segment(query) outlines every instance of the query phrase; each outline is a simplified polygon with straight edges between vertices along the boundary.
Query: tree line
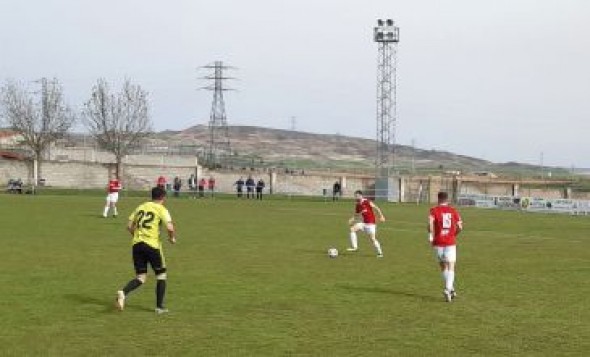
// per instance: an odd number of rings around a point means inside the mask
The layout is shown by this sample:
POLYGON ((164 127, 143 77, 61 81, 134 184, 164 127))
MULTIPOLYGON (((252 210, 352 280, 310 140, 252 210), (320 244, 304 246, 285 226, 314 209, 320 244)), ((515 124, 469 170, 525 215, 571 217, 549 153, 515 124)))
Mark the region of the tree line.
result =
POLYGON ((106 80, 100 78, 91 89, 90 97, 79 112, 74 111, 65 101, 63 87, 57 79, 49 80, 43 77, 40 81, 41 91, 32 92, 23 83, 8 79, 0 89, 0 119, 3 125, 22 135, 23 139, 22 145, 31 151, 35 164, 34 178, 38 179, 43 155, 52 143, 62 138, 72 129, 76 122, 81 122, 102 149, 113 154, 116 161, 116 175, 119 176, 122 160, 138 143, 152 132, 152 124, 149 113, 148 92, 126 78, 119 92, 114 92, 106 80))

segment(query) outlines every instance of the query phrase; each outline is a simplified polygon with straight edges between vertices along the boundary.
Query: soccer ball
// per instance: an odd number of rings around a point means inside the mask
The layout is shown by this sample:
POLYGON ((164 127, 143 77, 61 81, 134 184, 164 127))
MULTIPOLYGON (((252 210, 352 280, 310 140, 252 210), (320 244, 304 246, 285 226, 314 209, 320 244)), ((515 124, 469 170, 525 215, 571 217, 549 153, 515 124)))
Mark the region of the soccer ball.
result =
POLYGON ((329 248, 328 251, 328 256, 331 258, 336 258, 338 255, 338 250, 335 248, 329 248))

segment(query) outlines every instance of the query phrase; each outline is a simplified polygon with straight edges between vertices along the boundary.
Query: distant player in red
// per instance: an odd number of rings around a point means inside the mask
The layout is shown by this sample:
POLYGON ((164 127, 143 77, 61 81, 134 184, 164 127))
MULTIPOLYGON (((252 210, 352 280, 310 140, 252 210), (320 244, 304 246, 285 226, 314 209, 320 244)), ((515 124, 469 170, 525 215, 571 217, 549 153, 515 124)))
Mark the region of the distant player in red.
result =
POLYGON ((113 217, 117 217, 117 209, 116 205, 118 201, 119 192, 122 188, 121 183, 114 174, 113 174, 107 185, 107 191, 106 204, 103 213, 103 217, 108 217, 109 209, 112 208, 113 217))
POLYGON ((457 211, 448 204, 448 194, 445 192, 438 192, 438 205, 430 209, 428 228, 429 236, 429 240, 434 248, 441 270, 445 285, 443 293, 447 302, 451 302, 456 296, 454 285, 456 257, 456 237, 463 229, 461 217, 457 211))
POLYGON ((358 240, 356 232, 359 231, 363 231, 368 234, 377 252, 377 257, 382 258, 383 254, 380 243, 376 238, 376 220, 374 210, 376 210, 379 215, 380 222, 385 222, 385 218, 380 208, 371 201, 363 197, 362 191, 355 191, 356 206, 354 215, 349 219, 350 229, 350 237, 351 247, 346 250, 351 251, 358 251, 358 240), (363 222, 357 222, 357 218, 361 218, 363 222))

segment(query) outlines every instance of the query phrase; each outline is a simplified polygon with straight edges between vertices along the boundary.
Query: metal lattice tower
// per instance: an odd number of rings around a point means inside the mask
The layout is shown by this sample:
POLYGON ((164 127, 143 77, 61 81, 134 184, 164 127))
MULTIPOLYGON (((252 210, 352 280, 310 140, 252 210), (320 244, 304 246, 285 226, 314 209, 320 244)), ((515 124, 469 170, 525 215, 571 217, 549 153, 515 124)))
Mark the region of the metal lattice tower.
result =
POLYGON ((216 61, 212 64, 201 67, 214 72, 203 78, 213 82, 213 84, 202 88, 208 90, 213 91, 213 98, 209 121, 208 125, 209 133, 208 145, 206 157, 207 165, 210 167, 224 166, 231 155, 231 148, 229 132, 226 115, 224 98, 223 93, 232 89, 224 87, 224 81, 234 78, 225 77, 223 72, 234 67, 225 66, 222 61, 216 61))
POLYGON ((396 75, 397 59, 397 44, 399 41, 399 28, 395 25, 393 20, 389 19, 385 20, 379 19, 377 25, 374 29, 374 40, 378 45, 377 84, 377 137, 376 160, 375 167, 377 177, 387 177, 394 164, 394 153, 396 122, 396 109, 397 105, 396 101, 397 79, 396 75))

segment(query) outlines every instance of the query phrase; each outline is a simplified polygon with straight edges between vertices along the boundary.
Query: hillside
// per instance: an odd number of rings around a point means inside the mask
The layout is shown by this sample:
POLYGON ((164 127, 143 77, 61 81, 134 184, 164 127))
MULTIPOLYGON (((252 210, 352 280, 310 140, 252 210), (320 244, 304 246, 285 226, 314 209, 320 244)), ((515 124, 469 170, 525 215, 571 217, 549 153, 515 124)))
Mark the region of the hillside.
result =
MULTIPOLYGON (((374 140, 337 135, 317 134, 295 131, 247 126, 229 126, 229 132, 232 148, 245 163, 249 162, 273 166, 285 166, 297 168, 346 168, 369 169, 373 168, 376 144, 374 140)), ((396 168, 405 171, 415 170, 474 171, 490 171, 498 173, 524 173, 528 175, 541 171, 538 166, 514 163, 494 163, 481 159, 435 150, 425 150, 402 145, 396 145, 395 152, 396 168)), ((202 152, 206 151, 208 136, 208 128, 204 125, 197 125, 181 131, 168 131, 157 134, 160 139, 174 142, 181 145, 196 146, 202 152)))

